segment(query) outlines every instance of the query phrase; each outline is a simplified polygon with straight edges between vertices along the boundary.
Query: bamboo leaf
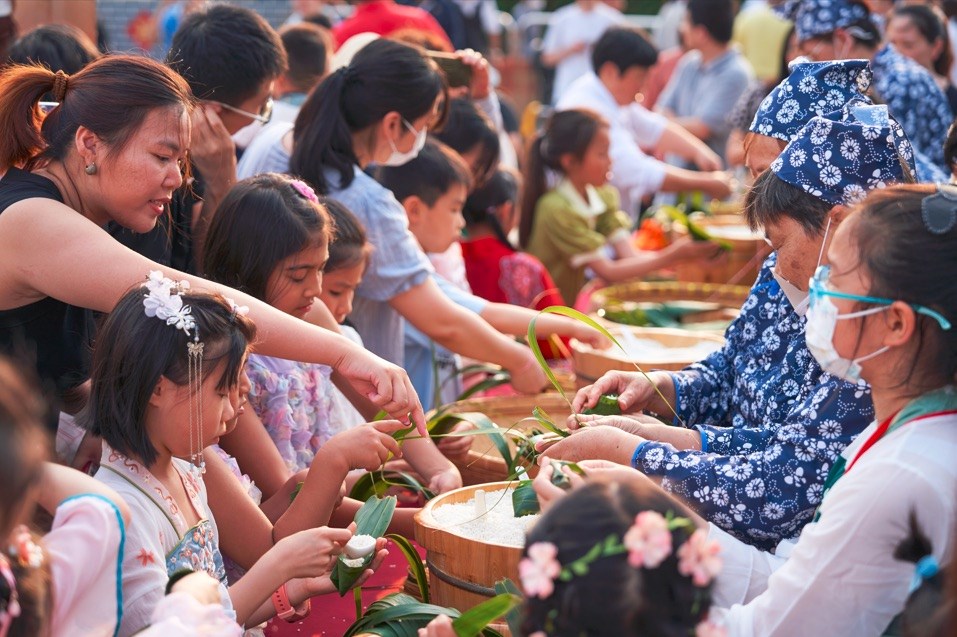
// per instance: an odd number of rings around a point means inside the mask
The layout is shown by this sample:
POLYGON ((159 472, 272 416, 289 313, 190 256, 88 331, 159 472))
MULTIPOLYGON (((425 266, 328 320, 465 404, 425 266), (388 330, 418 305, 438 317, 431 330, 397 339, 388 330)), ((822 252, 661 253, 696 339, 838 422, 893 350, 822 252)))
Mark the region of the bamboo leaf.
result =
POLYGON ((425 604, 430 602, 430 592, 429 585, 425 570, 425 566, 418 552, 409 540, 403 536, 396 534, 389 534, 385 536, 392 541, 399 549, 402 553, 409 565, 416 583, 422 596, 422 600, 425 604))
POLYGON ((514 516, 519 517, 535 514, 540 512, 540 504, 537 495, 534 490, 532 480, 523 480, 518 483, 512 494, 512 501, 514 516))
POLYGON ((506 371, 501 371, 490 375, 485 379, 473 385, 466 389, 458 396, 457 401, 462 401, 472 397, 476 394, 507 384, 511 382, 511 375, 506 371))
MULTIPOLYGON (((356 514, 355 518, 356 526, 355 535, 368 535, 378 539, 384 535, 392 518, 396 506, 397 500, 394 496, 383 498, 373 497, 366 501, 356 514)), ((350 566, 346 561, 345 555, 340 555, 332 572, 331 579, 340 595, 344 596, 353 586, 374 558, 374 553, 363 559, 360 565, 350 566)))
POLYGON ((364 473, 355 483, 349 493, 349 497, 364 502, 373 497, 382 497, 390 487, 397 486, 405 487, 423 495, 427 501, 431 499, 436 495, 429 490, 412 474, 400 471, 377 471, 364 473))
POLYGON ((474 637, 479 634, 493 621, 504 615, 521 603, 522 598, 508 593, 504 593, 495 596, 470 609, 453 621, 452 625, 457 637, 474 637))
POLYGON ((550 432, 563 438, 569 436, 570 432, 557 426, 551 418, 544 410, 539 407, 534 407, 532 414, 533 418, 550 432))
MULTIPOLYGON (((521 635, 521 605, 512 608, 505 617, 510 633, 514 636, 521 635)), ((509 593, 522 599, 522 592, 515 583, 515 582, 508 578, 495 582, 494 589, 497 594, 509 593)))
MULTIPOLYGON (((590 317, 574 309, 563 306, 551 306, 542 310, 539 314, 546 313, 557 314, 575 319, 597 330, 607 338, 623 352, 627 355, 628 353, 618 340, 603 326, 590 317)), ((536 343, 532 340, 530 345, 547 375, 571 407, 571 403, 546 364, 536 343)), ((677 421, 683 424, 683 421, 677 413, 674 407, 657 388, 646 372, 637 364, 633 363, 636 370, 646 378, 652 385, 658 395, 667 406, 677 421)), ((535 318, 529 323, 529 335, 534 336, 535 318)))
POLYGON ((683 210, 674 206, 662 206, 662 208, 671 219, 685 226, 689 234, 694 241, 710 241, 720 246, 723 250, 730 251, 733 247, 731 243, 726 240, 713 238, 713 236, 692 220, 683 210))
POLYGON ((608 415, 621 415, 621 411, 617 394, 605 394, 600 397, 594 408, 586 409, 583 413, 587 414, 608 415))

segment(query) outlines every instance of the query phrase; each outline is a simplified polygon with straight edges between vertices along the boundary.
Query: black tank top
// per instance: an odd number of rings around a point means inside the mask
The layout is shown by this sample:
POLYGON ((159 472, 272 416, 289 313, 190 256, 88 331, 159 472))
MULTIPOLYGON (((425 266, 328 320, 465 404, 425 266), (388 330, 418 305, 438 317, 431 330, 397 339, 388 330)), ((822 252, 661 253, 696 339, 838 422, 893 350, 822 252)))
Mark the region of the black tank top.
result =
MULTIPOLYGON (((12 357, 26 368, 35 370, 46 393, 55 392, 57 397, 85 381, 89 376, 91 346, 95 328, 95 314, 90 310, 70 305, 50 297, 24 306, 0 311, 0 352, 12 357)), ((0 181, 0 214, 13 204, 28 198, 49 198, 63 203, 63 199, 54 183, 47 178, 17 169, 12 167, 0 181)))

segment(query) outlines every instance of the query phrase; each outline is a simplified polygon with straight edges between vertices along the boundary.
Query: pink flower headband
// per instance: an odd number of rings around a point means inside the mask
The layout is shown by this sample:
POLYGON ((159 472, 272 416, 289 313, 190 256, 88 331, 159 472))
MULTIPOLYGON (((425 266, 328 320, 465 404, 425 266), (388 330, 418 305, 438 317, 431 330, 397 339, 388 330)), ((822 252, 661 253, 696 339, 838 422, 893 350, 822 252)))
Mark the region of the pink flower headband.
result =
MULTIPOLYGON (((587 575, 591 564, 604 557, 627 554, 627 561, 631 567, 651 569, 659 567, 673 551, 672 531, 694 526, 688 518, 675 517, 669 512, 667 517, 656 511, 643 511, 636 516, 635 521, 620 540, 617 535, 611 535, 596 544, 582 556, 564 566, 557 560, 558 550, 552 542, 535 542, 527 548, 527 556, 519 562, 519 576, 526 596, 547 599, 554 591, 555 581, 567 582, 578 576, 587 575)), ((716 541, 707 539, 707 531, 697 528, 677 550, 679 573, 691 579, 694 586, 703 588, 709 585, 721 569, 720 547, 716 541)), ((697 626, 696 634, 702 637, 719 637, 725 633, 708 620, 697 626)), ((535 633, 539 637, 545 637, 545 633, 535 633)))
POLYGON ((317 204, 319 201, 318 197, 312 187, 300 180, 294 179, 290 181, 290 185, 304 198, 317 204))

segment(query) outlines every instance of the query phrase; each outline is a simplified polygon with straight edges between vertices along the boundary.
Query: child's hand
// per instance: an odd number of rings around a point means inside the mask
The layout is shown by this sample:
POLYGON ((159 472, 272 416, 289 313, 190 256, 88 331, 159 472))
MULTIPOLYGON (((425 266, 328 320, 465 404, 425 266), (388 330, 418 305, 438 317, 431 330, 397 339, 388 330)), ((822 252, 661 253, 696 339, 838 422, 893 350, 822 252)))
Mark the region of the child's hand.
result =
POLYGON ((702 177, 702 181, 700 185, 702 191, 714 198, 723 200, 729 198, 732 192, 733 176, 731 172, 716 171, 708 173, 701 173, 702 177))
POLYGON ((173 585, 170 591, 172 593, 184 593, 190 595, 202 604, 206 605, 213 604, 221 604, 221 598, 219 588, 219 582, 204 571, 197 571, 183 577, 173 585))
POLYGON ((593 348, 602 350, 607 349, 612 345, 611 341, 604 335, 590 326, 578 323, 575 329, 574 337, 579 341, 588 345, 593 348))
MULTIPOLYGON (((337 592, 336 586, 331 582, 331 572, 318 577, 297 579, 287 584, 287 591, 292 599, 303 600, 319 595, 337 592)), ((378 538, 376 542, 375 556, 370 564, 356 581, 353 588, 361 587, 374 573, 380 567, 388 553, 386 549, 387 542, 386 538, 378 538)))
POLYGON ((278 563, 287 569, 284 579, 321 577, 329 574, 344 546, 352 538, 354 526, 347 529, 321 527, 304 530, 281 539, 269 552, 275 552, 278 563))
MULTIPOLYGON (((445 437, 438 439, 437 446, 441 453, 451 460, 464 460, 472 446, 472 436, 464 436, 460 437, 445 437)), ((473 430, 475 426, 468 422, 460 422, 451 429, 450 433, 454 433, 473 430)))
POLYGON ((401 457, 402 453, 399 444, 391 435, 407 426, 395 420, 385 420, 363 425, 338 434, 329 440, 323 448, 328 448, 329 456, 344 463, 344 470, 361 469, 372 471, 379 469, 391 456, 401 457))
POLYGON ((526 359, 524 363, 521 367, 508 369, 511 376, 511 385, 516 391, 526 394, 533 394, 541 392, 548 382, 545 375, 531 351, 528 349, 526 359))
POLYGON ((469 87, 469 96, 474 100, 482 100, 490 95, 491 85, 488 61, 478 52, 471 49, 456 51, 457 57, 466 65, 470 67, 472 71, 471 80, 469 87))
POLYGON ((542 466, 537 476, 533 481, 533 486, 541 506, 542 512, 546 512, 556 501, 566 495, 566 491, 552 483, 551 479, 554 471, 562 471, 569 479, 572 485, 572 488, 576 488, 585 482, 581 476, 569 469, 562 467, 561 468, 551 463, 542 466))
POLYGON ((713 259, 721 256, 723 252, 720 246, 710 241, 696 241, 689 237, 683 237, 673 243, 670 248, 674 256, 680 260, 713 259))
POLYGON ((432 476, 427 489, 436 494, 442 494, 462 487, 463 483, 461 475, 457 467, 453 466, 432 476))

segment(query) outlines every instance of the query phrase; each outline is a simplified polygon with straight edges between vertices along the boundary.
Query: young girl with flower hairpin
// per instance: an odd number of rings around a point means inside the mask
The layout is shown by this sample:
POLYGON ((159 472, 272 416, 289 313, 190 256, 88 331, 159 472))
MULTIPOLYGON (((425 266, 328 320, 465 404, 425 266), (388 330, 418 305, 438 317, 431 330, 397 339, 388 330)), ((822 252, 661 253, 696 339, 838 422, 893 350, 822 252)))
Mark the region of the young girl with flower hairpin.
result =
POLYGON ((216 524, 209 511, 203 479, 203 449, 218 440, 242 409, 240 396, 245 358, 256 329, 239 308, 218 295, 190 292, 187 285, 152 272, 146 285, 125 293, 101 327, 93 353, 90 400, 79 421, 105 443, 98 479, 117 490, 126 500, 133 514, 123 551, 122 588, 124 606, 119 635, 130 635, 147 626, 171 576, 180 569, 203 571, 218 580, 222 602, 240 625, 254 625, 277 613, 286 620, 306 615, 310 596, 333 590, 326 575, 352 530, 320 528, 295 533, 277 542, 239 581, 227 588, 216 524))
MULTIPOLYGON (((236 429, 222 441, 224 449, 233 455, 268 499, 262 509, 280 526, 310 518, 298 528, 328 523, 335 508, 335 523, 348 524, 360 504, 352 499, 337 505, 340 487, 350 469, 378 470, 384 460, 375 453, 379 439, 388 439, 396 426, 384 421, 356 428, 357 423, 340 419, 342 412, 334 409, 335 389, 329 377, 330 368, 255 354, 247 362, 252 409, 240 415, 236 429), (301 481, 303 485, 293 505, 289 508, 289 490, 301 481)), ((205 242, 203 270, 208 278, 241 290, 293 316, 304 318, 321 293, 323 268, 328 260, 332 221, 308 184, 276 173, 266 173, 241 181, 223 198, 205 242), (258 246, 255 251, 248 249, 252 241, 258 246)), ((462 485, 457 467, 442 456, 430 439, 405 442, 402 452, 432 488, 443 492, 462 485)), ((397 530, 411 534, 411 510, 400 510, 396 516, 397 530)), ((370 419, 376 411, 370 404, 363 404, 370 419)))
MULTIPOLYGON (((546 511, 528 533, 524 555, 518 567, 525 600, 522 611, 521 634, 531 637, 673 637, 682 636, 715 637, 722 634, 719 628, 708 621, 712 583, 722 565, 717 546, 698 525, 700 519, 664 492, 616 475, 616 469, 606 469, 600 464, 587 470, 586 482, 574 476, 574 487, 567 495, 549 483, 551 468, 544 467, 534 485, 546 511)), ((446 618, 439 618, 418 633, 425 637, 451 637, 455 634, 446 618)))

